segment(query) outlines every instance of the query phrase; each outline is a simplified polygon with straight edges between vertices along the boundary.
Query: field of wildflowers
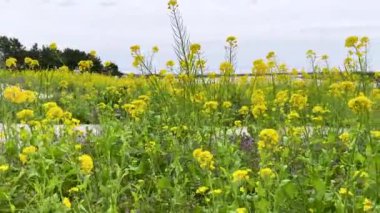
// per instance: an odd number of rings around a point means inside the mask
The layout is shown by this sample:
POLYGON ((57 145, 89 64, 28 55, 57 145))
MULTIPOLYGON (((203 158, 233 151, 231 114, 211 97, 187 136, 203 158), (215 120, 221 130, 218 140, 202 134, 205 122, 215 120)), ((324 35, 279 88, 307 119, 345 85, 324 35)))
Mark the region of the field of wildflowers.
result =
MULTIPOLYGON (((138 76, 131 74, 118 78, 85 72, 91 62, 80 62, 82 73, 74 73, 66 69, 17 71, 13 68, 18 62, 11 58, 6 60, 7 70, 0 70, 0 212, 253 212, 380 212, 380 73, 368 73, 366 58, 369 38, 354 36, 347 38, 345 45, 348 50, 348 56, 342 69, 329 67, 327 55, 318 56, 312 49, 306 53, 312 68, 311 72, 289 69, 285 64, 279 63, 274 52, 270 52, 264 59, 254 60, 251 75, 237 77, 235 73, 235 52, 238 46, 237 39, 231 36, 226 39, 226 61, 221 63, 219 73, 204 71, 206 62, 201 53, 201 45, 189 43, 180 18, 177 2, 172 0, 169 4, 177 49, 178 62, 168 61, 166 68, 156 72, 149 57, 143 55, 138 45, 130 47, 134 66, 147 75, 138 76), (98 131, 78 129, 80 124, 92 124, 98 126, 98 131)), ((38 67, 38 61, 29 58, 24 61, 32 68, 38 67)), ((158 47, 153 47, 152 56, 159 51, 158 47)))

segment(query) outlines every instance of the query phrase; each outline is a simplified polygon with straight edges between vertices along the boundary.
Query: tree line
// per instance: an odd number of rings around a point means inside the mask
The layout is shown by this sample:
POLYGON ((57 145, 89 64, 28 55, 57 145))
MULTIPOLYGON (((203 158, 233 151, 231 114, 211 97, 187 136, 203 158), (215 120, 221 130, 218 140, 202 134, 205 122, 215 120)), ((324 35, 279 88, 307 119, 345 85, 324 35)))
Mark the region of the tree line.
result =
POLYGON ((103 64, 100 58, 96 56, 95 52, 85 53, 87 52, 76 49, 67 48, 60 50, 47 45, 39 46, 36 42, 29 50, 16 38, 10 38, 6 36, 0 36, 0 68, 6 68, 5 61, 10 58, 16 59, 17 63, 15 67, 18 70, 28 69, 29 68, 25 62, 26 57, 38 61, 38 65, 37 69, 46 70, 57 69, 64 66, 70 70, 75 70, 80 68, 82 62, 90 61, 91 65, 87 71, 97 73, 112 75, 122 75, 117 65, 113 62, 107 61, 103 64))

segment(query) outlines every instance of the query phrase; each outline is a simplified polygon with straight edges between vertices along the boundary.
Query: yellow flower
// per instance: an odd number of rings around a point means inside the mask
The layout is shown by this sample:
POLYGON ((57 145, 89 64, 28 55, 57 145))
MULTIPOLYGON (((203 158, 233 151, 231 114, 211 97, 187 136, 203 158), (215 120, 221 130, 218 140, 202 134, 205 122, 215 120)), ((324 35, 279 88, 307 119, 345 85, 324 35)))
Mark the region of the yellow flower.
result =
POLYGON ((79 156, 79 160, 81 164, 80 166, 82 171, 86 174, 92 173, 91 172, 94 166, 93 164, 93 160, 91 156, 86 154, 79 156))
POLYGON ((97 53, 95 50, 91 50, 89 54, 90 56, 95 57, 96 57, 97 53))
POLYGON ((28 158, 26 154, 19 154, 19 158, 23 165, 24 164, 27 162, 28 158))
POLYGON ((380 131, 374 131, 376 130, 370 132, 372 137, 375 139, 380 139, 380 131))
POLYGON ((260 75, 264 75, 266 74, 268 70, 268 66, 263 59, 258 59, 253 62, 253 66, 252 71, 254 74, 260 75))
POLYGON ((339 189, 339 194, 343 196, 353 196, 353 193, 346 188, 343 187, 339 189))
POLYGON ((288 100, 289 99, 288 90, 283 90, 281 91, 280 91, 276 94, 275 103, 276 104, 281 107, 285 105, 285 104, 288 100))
POLYGON ((82 146, 81 144, 77 144, 74 146, 75 150, 81 150, 82 146))
POLYGON ((248 213, 248 210, 245 208, 237 208, 236 211, 236 213, 248 213))
POLYGON ((193 156, 197 161, 200 165, 201 168, 204 169, 214 170, 215 168, 214 164, 213 155, 208 151, 204 151, 200 148, 193 150, 193 156))
POLYGON ((230 101, 224 101, 222 105, 222 107, 227 109, 230 108, 231 108, 232 104, 230 101))
POLYGON ((356 113, 366 112, 371 111, 372 105, 372 104, 371 100, 366 97, 363 93, 359 93, 361 94, 357 97, 350 100, 349 99, 348 105, 351 110, 356 113))
POLYGON ((166 62, 166 66, 169 68, 170 68, 174 67, 175 63, 173 60, 170 60, 166 62))
POLYGON ((169 9, 174 8, 178 6, 177 0, 170 0, 168 3, 168 5, 169 9))
POLYGON ((190 51, 192 54, 196 54, 199 53, 200 49, 201 49, 201 45, 196 43, 192 44, 190 46, 190 51))
POLYGON ((19 104, 27 102, 28 103, 34 102, 36 100, 36 96, 34 92, 32 91, 26 90, 22 90, 20 87, 16 86, 9 86, 8 88, 7 86, 3 92, 3 95, 5 99, 13 103, 19 104))
POLYGON ((276 130, 272 129, 265 129, 261 131, 259 135, 258 149, 261 150, 268 149, 266 150, 271 150, 276 148, 279 142, 279 136, 276 130))
POLYGON ((229 62, 222 62, 219 67, 219 69, 221 73, 221 74, 225 75, 229 75, 233 74, 234 70, 234 69, 233 65, 229 62))
POLYGON ((34 113, 33 110, 28 109, 24 109, 24 110, 19 111, 16 115, 17 118, 24 121, 28 120, 34 117, 34 113))
POLYGON ((17 64, 17 59, 12 57, 11 57, 7 59, 6 59, 5 63, 6 67, 11 68, 16 68, 17 64))
POLYGON ((199 187, 196 191, 196 194, 203 194, 209 190, 209 188, 205 186, 203 186, 199 187))
POLYGON ((54 51, 57 50, 57 44, 54 42, 49 45, 50 50, 54 51))
POLYGON ((238 120, 236 120, 235 122, 234 120, 234 125, 237 127, 241 127, 242 125, 242 121, 238 120))
POLYGON ((78 66, 80 71, 89 71, 93 66, 94 65, 92 60, 81 60, 80 62, 79 60, 78 66))
POLYGON ((69 72, 70 70, 68 66, 62 65, 64 66, 59 67, 58 70, 60 72, 69 72))
POLYGON ((211 194, 216 195, 218 195, 222 193, 223 192, 222 189, 214 189, 216 190, 213 190, 212 189, 211 194))
POLYGON ((73 187, 69 189, 68 192, 71 193, 79 192, 79 188, 77 187, 73 187))
POLYGON ((131 53, 138 54, 136 53, 140 52, 140 46, 138 45, 134 45, 130 47, 130 48, 131 53))
POLYGON ((293 110, 292 109, 288 115, 287 114, 287 119, 291 120, 295 120, 300 118, 300 117, 299 113, 293 110))
POLYGON ((217 110, 218 106, 219 105, 217 101, 209 101, 205 103, 203 107, 205 111, 209 113, 213 111, 217 110))
POLYGON ((308 96, 304 96, 299 94, 293 94, 290 99, 290 103, 293 108, 300 110, 304 109, 306 107, 308 98, 306 97, 308 96))
POLYGON ((0 165, 0 172, 4 172, 8 170, 9 169, 9 165, 7 164, 4 164, 0 165))
POLYGON ((228 46, 235 47, 237 46, 237 38, 234 36, 229 36, 226 38, 226 42, 230 45, 228 46))
POLYGON ((349 48, 350 47, 355 47, 358 43, 359 40, 358 36, 351 36, 347 38, 346 37, 345 46, 345 47, 349 48))
POLYGON ((342 133, 340 136, 339 134, 339 138, 343 143, 348 144, 350 141, 350 134, 347 132, 342 133))
POLYGON ((68 199, 70 198, 64 197, 62 202, 64 206, 68 207, 66 208, 71 208, 72 205, 70 200, 68 199))
POLYGON ((159 51, 159 50, 158 46, 153 46, 152 51, 154 53, 160 52, 159 51))
POLYGON ((240 115, 247 115, 249 111, 249 107, 247 106, 243 106, 238 110, 240 111, 238 111, 240 115))
POLYGON ((321 106, 317 105, 318 106, 314 106, 312 110, 313 113, 318 114, 324 114, 330 111, 325 109, 321 106))
POLYGON ((64 116, 64 112, 61 107, 56 106, 51 108, 46 112, 46 117, 49 119, 59 119, 63 117, 64 116))
POLYGON ((252 171, 249 169, 244 169, 242 170, 235 170, 237 171, 233 172, 232 176, 233 178, 233 182, 236 182, 248 180, 250 178, 248 173, 252 171))
POLYGON ((368 211, 372 210, 373 206, 373 202, 370 200, 366 198, 365 199, 363 202, 363 208, 364 212, 370 212, 368 211))
POLYGON ((273 178, 275 177, 275 173, 269 168, 263 168, 261 169, 260 169, 259 173, 260 177, 264 179, 273 178))
POLYGON ((267 108, 265 104, 258 104, 260 105, 256 105, 252 108, 251 112, 255 118, 257 118, 261 116, 265 115, 265 113, 267 110, 267 108))
POLYGON ((23 147, 22 153, 27 155, 30 154, 34 153, 38 150, 37 149, 35 146, 31 145, 32 146, 28 146, 24 148, 23 147))

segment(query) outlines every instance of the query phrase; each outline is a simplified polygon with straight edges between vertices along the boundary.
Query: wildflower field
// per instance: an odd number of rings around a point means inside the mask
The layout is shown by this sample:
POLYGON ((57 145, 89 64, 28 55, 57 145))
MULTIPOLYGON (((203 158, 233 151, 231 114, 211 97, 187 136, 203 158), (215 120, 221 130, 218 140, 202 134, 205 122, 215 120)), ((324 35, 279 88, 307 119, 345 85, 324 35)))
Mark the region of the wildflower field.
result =
MULTIPOLYGON (((177 47, 178 62, 168 61, 166 68, 156 73, 149 57, 143 54, 138 45, 131 47, 134 66, 146 75, 126 75, 121 78, 85 72, 91 61, 79 63, 82 73, 74 73, 64 67, 52 70, 38 70, 38 62, 28 58, 24 64, 33 64, 29 70, 16 70, 17 61, 10 58, 5 62, 8 68, 0 71, 0 212, 254 212, 380 212, 380 74, 368 72, 366 58, 369 38, 351 36, 344 42, 349 55, 341 68, 329 66, 327 55, 318 56, 312 49, 306 52, 312 69, 308 72, 290 68, 279 62, 274 52, 253 62, 251 75, 236 75, 234 53, 237 48, 237 39, 232 36, 226 39, 226 61, 221 63, 219 72, 205 72, 206 61, 202 56, 201 45, 180 40, 185 33, 179 24, 174 28, 177 47)), ((180 20, 177 1, 169 1, 172 20, 180 20)), ((154 46, 152 55, 160 51, 154 46)))

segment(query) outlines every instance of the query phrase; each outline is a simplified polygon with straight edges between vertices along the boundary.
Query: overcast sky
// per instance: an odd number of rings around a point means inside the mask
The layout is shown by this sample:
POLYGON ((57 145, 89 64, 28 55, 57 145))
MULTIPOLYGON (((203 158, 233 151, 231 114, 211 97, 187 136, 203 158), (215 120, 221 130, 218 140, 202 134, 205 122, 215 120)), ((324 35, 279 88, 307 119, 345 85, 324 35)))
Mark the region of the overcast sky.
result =
MULTIPOLYGON (((180 8, 192 42, 202 44, 204 53, 208 60, 208 66, 210 70, 215 70, 224 58, 224 40, 229 35, 236 35, 239 41, 238 63, 241 70, 249 70, 254 59, 264 57, 268 51, 275 50, 281 62, 286 62, 290 67, 307 68, 305 53, 307 49, 314 49, 317 53, 330 55, 332 65, 340 65, 346 53, 344 46, 344 39, 350 35, 367 35, 371 39, 370 62, 372 70, 380 70, 380 24, 379 20, 380 0, 260 0, 179 0, 180 8)), ((129 47, 134 44, 140 44, 143 50, 149 51, 153 45, 157 45, 161 48, 156 63, 157 67, 163 67, 166 60, 174 59, 172 38, 167 6, 167 0, 0 0, 0 34, 19 38, 29 48, 33 43, 46 44, 55 41, 61 49, 65 47, 78 48, 87 51, 96 50, 103 61, 110 60, 118 64, 122 71, 133 71, 131 64, 132 59, 129 52, 129 47)))

